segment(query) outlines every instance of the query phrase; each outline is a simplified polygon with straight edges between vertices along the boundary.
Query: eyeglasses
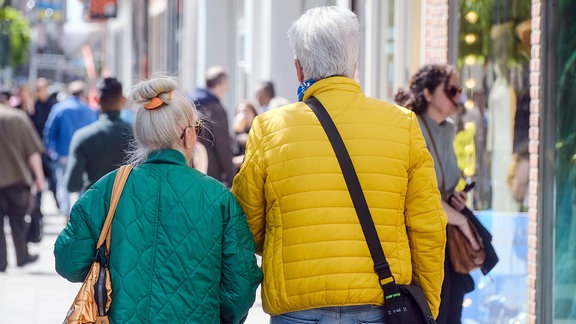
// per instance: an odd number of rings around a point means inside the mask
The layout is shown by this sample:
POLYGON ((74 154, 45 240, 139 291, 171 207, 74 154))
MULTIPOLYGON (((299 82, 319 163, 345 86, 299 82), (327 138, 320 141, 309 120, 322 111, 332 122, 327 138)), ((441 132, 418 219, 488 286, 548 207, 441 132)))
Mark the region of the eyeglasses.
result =
MULTIPOLYGON (((202 131, 203 128, 202 123, 199 119, 195 124, 194 126, 194 130, 196 135, 199 136, 202 131)), ((182 141, 184 137, 186 132, 186 129, 192 127, 191 125, 187 125, 183 130, 181 134, 180 138, 182 141)))
POLYGON ((447 98, 452 98, 456 96, 456 95, 460 95, 462 91, 462 89, 461 87, 453 86, 448 86, 450 87, 445 87, 444 90, 445 94, 449 97, 447 98))

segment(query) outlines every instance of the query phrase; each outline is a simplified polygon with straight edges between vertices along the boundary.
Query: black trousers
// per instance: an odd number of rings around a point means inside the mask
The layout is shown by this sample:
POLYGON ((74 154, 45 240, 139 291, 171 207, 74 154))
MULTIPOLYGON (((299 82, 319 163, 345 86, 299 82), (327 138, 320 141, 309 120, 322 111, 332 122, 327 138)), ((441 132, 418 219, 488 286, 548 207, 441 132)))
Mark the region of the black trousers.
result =
POLYGON ((441 301, 439 311, 439 315, 437 319, 437 324, 460 324, 461 322, 464 296, 465 294, 474 290, 474 282, 472 278, 469 274, 460 274, 455 272, 449 258, 448 253, 446 249, 444 271, 444 279, 441 292, 441 301))
POLYGON ((25 217, 30 201, 30 188, 26 185, 21 184, 12 186, 0 188, 0 229, 1 233, 0 242, 0 270, 5 270, 7 266, 7 254, 6 237, 4 229, 4 217, 8 216, 12 235, 13 243, 15 248, 17 264, 22 264, 29 258, 27 236, 29 224, 25 221, 25 217))

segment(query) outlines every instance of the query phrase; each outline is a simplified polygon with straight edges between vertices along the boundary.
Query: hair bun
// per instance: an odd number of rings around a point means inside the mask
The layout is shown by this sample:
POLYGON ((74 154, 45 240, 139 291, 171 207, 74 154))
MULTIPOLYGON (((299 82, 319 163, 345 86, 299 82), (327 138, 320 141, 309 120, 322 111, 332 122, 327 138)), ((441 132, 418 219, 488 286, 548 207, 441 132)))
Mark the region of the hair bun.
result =
POLYGON ((156 78, 149 80, 143 81, 134 86, 133 90, 132 95, 133 100, 140 104, 145 104, 156 98, 160 99, 164 104, 172 104, 172 91, 178 89, 178 83, 175 79, 167 78, 156 78))
POLYGON ((169 92, 164 92, 159 94, 157 97, 162 100, 162 102, 168 105, 170 105, 172 102, 172 91, 167 91, 169 92))

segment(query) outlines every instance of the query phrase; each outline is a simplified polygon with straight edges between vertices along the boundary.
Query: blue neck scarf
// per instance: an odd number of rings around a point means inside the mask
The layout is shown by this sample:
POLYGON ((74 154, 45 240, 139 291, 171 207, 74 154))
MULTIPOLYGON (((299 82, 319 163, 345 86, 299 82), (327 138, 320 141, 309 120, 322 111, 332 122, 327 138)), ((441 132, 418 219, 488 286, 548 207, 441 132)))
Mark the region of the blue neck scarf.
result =
POLYGON ((302 101, 303 99, 304 94, 309 87, 316 82, 316 80, 310 79, 309 79, 300 84, 297 91, 298 101, 302 101))

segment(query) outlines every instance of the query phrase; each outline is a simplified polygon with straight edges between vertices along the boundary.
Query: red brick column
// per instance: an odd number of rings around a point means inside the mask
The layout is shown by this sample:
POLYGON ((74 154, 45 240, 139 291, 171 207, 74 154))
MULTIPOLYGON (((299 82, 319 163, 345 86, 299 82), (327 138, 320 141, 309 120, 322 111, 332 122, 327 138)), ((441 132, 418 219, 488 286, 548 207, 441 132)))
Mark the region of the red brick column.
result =
POLYGON ((448 57, 448 21, 449 9, 448 0, 426 0, 425 6, 425 16, 426 21, 425 34, 424 63, 447 63, 448 57))
POLYGON ((538 200, 538 169, 539 147, 540 93, 541 63, 541 0, 532 0, 531 43, 530 84, 530 95, 531 99, 530 108, 530 122, 529 139, 530 163, 529 186, 529 209, 528 213, 529 219, 528 244, 528 309, 527 324, 536 324, 536 296, 537 260, 537 232, 538 224, 537 220, 538 200))

